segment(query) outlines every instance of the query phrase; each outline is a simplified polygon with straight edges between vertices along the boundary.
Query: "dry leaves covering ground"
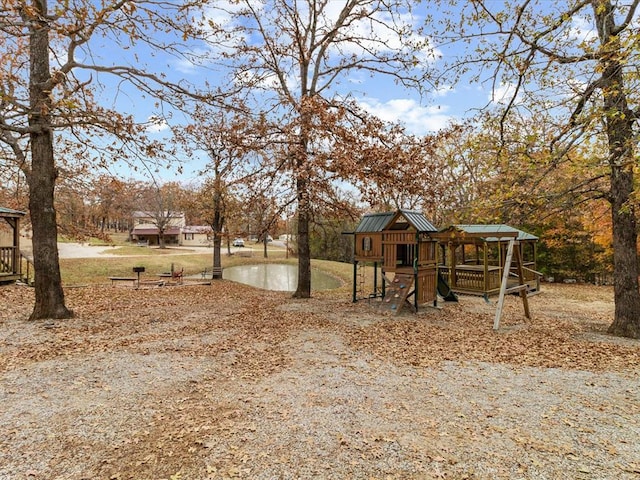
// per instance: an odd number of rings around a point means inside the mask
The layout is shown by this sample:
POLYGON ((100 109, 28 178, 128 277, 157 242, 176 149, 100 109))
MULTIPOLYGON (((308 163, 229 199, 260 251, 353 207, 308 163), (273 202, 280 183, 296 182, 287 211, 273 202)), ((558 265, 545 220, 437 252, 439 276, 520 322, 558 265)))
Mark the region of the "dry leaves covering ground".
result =
POLYGON ((640 341, 610 338, 604 333, 613 315, 610 288, 550 285, 530 300, 533 319, 525 322, 518 297, 508 297, 500 332, 492 331, 495 307, 476 297, 461 297, 461 303, 394 316, 382 314, 365 301, 353 305, 345 294, 319 294, 307 302, 225 281, 208 285, 133 290, 125 287, 91 287, 68 289, 66 300, 77 316, 67 321, 28 322, 33 292, 25 287, 0 287, 0 479, 311 479, 518 479, 640 479, 640 341))

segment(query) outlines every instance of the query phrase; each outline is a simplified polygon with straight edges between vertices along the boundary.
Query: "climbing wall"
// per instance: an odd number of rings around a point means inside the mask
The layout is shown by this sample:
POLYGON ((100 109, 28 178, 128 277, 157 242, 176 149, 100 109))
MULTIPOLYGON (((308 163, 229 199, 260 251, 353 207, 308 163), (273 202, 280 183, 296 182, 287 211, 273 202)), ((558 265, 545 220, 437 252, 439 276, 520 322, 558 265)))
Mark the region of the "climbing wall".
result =
POLYGON ((396 274, 393 280, 386 287, 385 295, 380 308, 391 311, 397 314, 400 311, 412 290, 411 291, 414 281, 414 276, 407 274, 396 274))

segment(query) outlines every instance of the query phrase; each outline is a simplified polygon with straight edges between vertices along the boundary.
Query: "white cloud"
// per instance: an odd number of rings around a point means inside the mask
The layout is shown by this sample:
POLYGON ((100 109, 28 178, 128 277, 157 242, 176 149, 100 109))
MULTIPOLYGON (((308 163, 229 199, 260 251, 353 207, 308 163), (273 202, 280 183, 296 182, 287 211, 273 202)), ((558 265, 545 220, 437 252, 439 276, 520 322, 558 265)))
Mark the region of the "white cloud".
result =
POLYGON ((177 71, 184 74, 190 74, 197 73, 198 69, 198 65, 191 61, 185 58, 181 58, 173 62, 172 64, 177 71))
MULTIPOLYGON (((224 30, 234 28, 237 19, 236 16, 244 8, 243 3, 231 0, 217 0, 215 3, 215 7, 205 7, 204 12, 204 24, 202 25, 205 29, 209 27, 209 23, 213 24, 215 30, 217 28, 224 30)), ((260 11, 261 7, 257 1, 253 6, 256 9, 260 11)))
POLYGON ((455 93, 455 88, 451 85, 442 85, 435 90, 431 92, 435 97, 443 97, 451 93, 455 93))
MULTIPOLYGON (((280 89, 280 79, 274 74, 270 72, 261 72, 260 76, 257 71, 246 70, 235 72, 234 81, 235 84, 240 86, 244 85, 271 91, 280 89)), ((299 84, 298 80, 294 75, 290 75, 285 78, 286 85, 289 91, 296 91, 299 84)))
MULTIPOLYGON (((401 26, 406 26, 405 31, 415 32, 416 19, 408 13, 393 15, 385 11, 376 11, 371 13, 369 17, 350 23, 348 28, 341 30, 340 34, 344 41, 338 41, 331 50, 340 50, 340 55, 367 55, 373 52, 385 53, 395 51, 407 50, 413 46, 418 48, 417 60, 423 63, 430 63, 441 56, 441 53, 427 37, 413 33, 403 37, 399 36, 396 30, 401 26)), ((323 19, 325 23, 324 29, 331 30, 343 7, 339 2, 329 2, 324 11, 323 19)))
MULTIPOLYGON (((208 46, 209 50, 217 54, 222 53, 232 54, 245 43, 249 41, 246 32, 241 28, 238 22, 238 16, 245 7, 242 2, 231 0, 217 0, 213 6, 204 7, 202 13, 202 19, 197 21, 197 25, 211 41, 208 46)), ((261 11, 261 6, 258 1, 251 5, 256 10, 261 11)), ((202 58, 206 59, 206 55, 202 58)))
POLYGON ((385 102, 369 98, 369 99, 359 99, 360 106, 366 111, 385 121, 402 123, 407 129, 411 133, 418 135, 424 135, 430 132, 436 132, 448 126, 454 118, 447 114, 448 107, 444 106, 432 106, 426 107, 421 105, 415 100, 406 98, 396 99, 392 99, 385 102))
POLYGON ((569 36, 578 43, 584 42, 589 43, 597 39, 597 31, 594 25, 584 17, 577 17, 572 19, 571 24, 572 25, 569 31, 569 36))
POLYGON ((488 97, 488 100, 493 103, 504 104, 508 104, 516 93, 516 86, 511 83, 501 83, 500 85, 492 90, 488 97))
POLYGON ((147 121, 147 125, 146 130, 149 133, 158 133, 167 130, 169 126, 165 119, 158 117, 154 116, 150 116, 147 121))

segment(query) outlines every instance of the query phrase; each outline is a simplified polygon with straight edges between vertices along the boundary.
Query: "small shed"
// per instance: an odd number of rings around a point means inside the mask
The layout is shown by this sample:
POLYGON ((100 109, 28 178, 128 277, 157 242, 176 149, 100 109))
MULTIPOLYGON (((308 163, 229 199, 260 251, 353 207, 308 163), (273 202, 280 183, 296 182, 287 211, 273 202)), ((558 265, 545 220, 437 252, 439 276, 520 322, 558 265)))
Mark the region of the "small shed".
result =
POLYGON ((418 305, 436 301, 437 297, 437 240, 431 236, 438 230, 419 212, 400 209, 394 212, 368 214, 363 217, 354 231, 354 268, 353 301, 364 298, 380 297, 399 310, 402 305, 385 298, 387 285, 404 287, 394 297, 403 301, 408 297, 413 297, 413 306, 416 310, 418 305), (365 295, 365 266, 372 263, 374 268, 373 292, 365 295), (379 289, 378 267, 380 266, 382 276, 379 289), (390 273, 394 273, 394 279, 390 278, 390 273))
POLYGON ((0 220, 3 226, 0 229, 0 283, 13 282, 21 279, 20 244, 20 221, 25 214, 25 212, 15 210, 3 207, 0 207, 0 220))
MULTIPOLYGON (((510 240, 515 240, 515 246, 520 254, 515 256, 522 260, 522 271, 530 293, 540 290, 540 274, 537 270, 537 245, 538 237, 510 226, 502 224, 479 225, 475 224, 462 224, 450 226, 440 230, 435 236, 440 242, 439 272, 452 290, 457 293, 476 294, 487 297, 500 292, 503 271, 507 249, 510 240)), ((510 271, 514 280, 517 278, 516 271, 517 265, 512 265, 510 271)))

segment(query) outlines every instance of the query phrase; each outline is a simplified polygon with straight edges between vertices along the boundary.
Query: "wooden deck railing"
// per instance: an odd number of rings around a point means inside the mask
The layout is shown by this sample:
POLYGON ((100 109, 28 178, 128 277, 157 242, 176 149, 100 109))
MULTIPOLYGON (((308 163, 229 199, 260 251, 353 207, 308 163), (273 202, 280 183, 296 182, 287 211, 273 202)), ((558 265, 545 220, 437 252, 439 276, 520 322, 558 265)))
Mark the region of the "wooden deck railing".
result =
MULTIPOLYGON (((466 292, 485 293, 497 292, 500 289, 502 276, 502 268, 497 266, 489 266, 485 276, 485 270, 481 266, 471 265, 460 265, 455 268, 455 283, 451 275, 451 269, 449 266, 439 265, 438 269, 444 279, 452 289, 466 292)), ((530 288, 539 290, 541 273, 529 268, 525 263, 523 270, 524 281, 530 285, 530 288)), ((518 279, 517 268, 513 267, 509 274, 511 278, 518 279)), ((533 262, 528 265, 532 266, 533 262)))
POLYGON ((0 249, 0 281, 23 281, 32 286, 35 277, 35 270, 32 258, 22 252, 18 252, 17 248, 12 246, 2 246, 0 249))
POLYGON ((0 273, 5 274, 14 274, 19 273, 19 267, 16 263, 16 247, 10 246, 2 246, 0 249, 0 273))
POLYGON ((501 268, 497 267, 492 267, 487 273, 486 278, 484 269, 473 269, 463 266, 455 268, 455 283, 451 277, 451 267, 441 265, 438 267, 442 276, 451 288, 480 293, 490 292, 500 288, 501 276, 501 268))

